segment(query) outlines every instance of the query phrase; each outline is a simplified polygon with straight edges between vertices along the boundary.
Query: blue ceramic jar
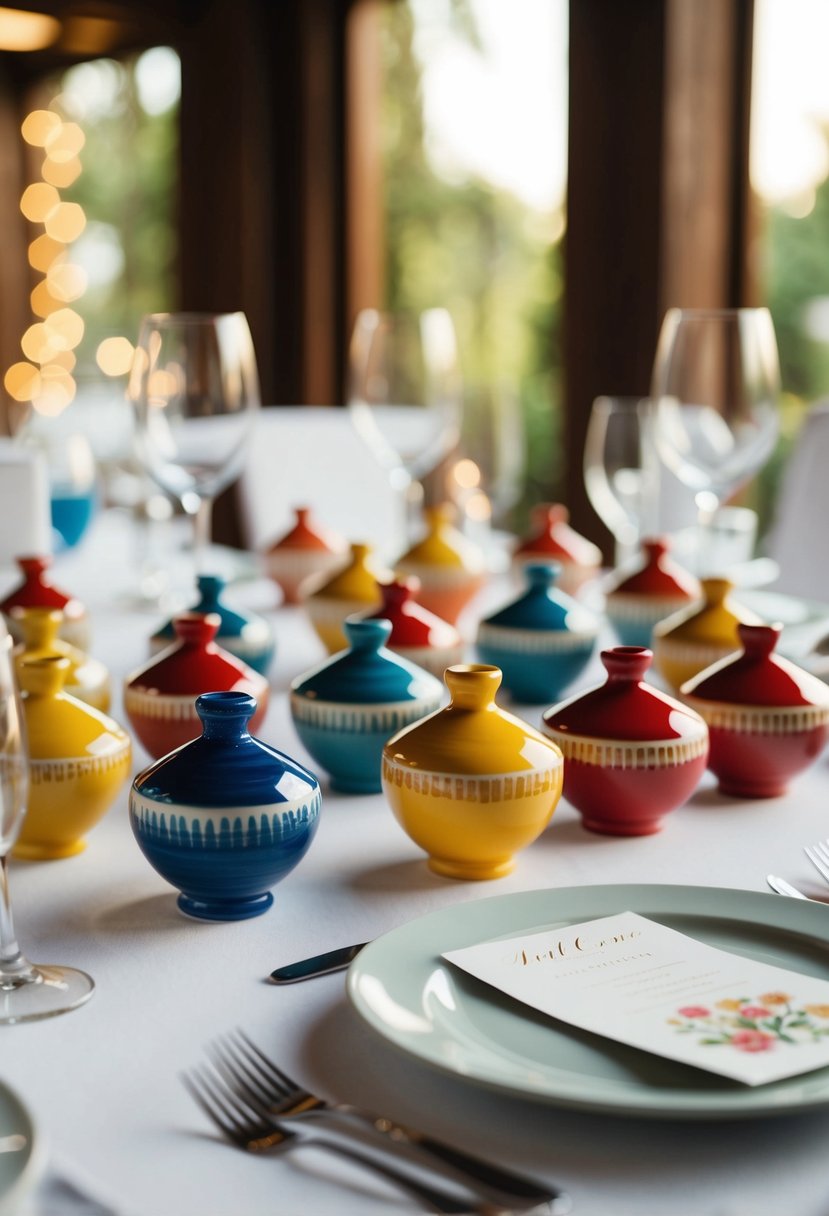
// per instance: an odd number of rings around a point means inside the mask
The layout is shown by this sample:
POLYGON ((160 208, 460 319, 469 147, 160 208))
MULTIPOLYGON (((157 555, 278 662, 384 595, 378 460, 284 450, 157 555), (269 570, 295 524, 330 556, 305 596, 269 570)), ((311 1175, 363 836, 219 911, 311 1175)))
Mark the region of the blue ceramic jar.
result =
POLYGON ((565 689, 579 676, 594 653, 600 623, 594 614, 553 586, 561 567, 557 562, 533 562, 525 566, 526 590, 517 598, 479 624, 476 645, 481 661, 502 668, 504 686, 516 701, 529 704, 539 704, 557 700, 565 689))
POLYGON ((130 823, 140 849, 157 872, 180 891, 178 906, 186 914, 203 920, 224 921, 249 918, 265 912, 274 901, 270 889, 293 870, 307 851, 317 829, 321 803, 320 787, 312 772, 248 733, 247 724, 256 707, 255 698, 243 692, 213 692, 200 695, 195 703, 204 730, 201 736, 152 764, 134 779, 129 802, 130 823))
POLYGON ((343 624, 350 648, 294 680, 291 686, 291 712, 298 735, 311 756, 330 774, 332 788, 351 793, 380 792, 382 749, 390 736, 439 708, 445 691, 442 683, 429 673, 388 650, 385 645, 392 628, 388 619, 363 619, 352 615, 343 624))
MULTIPOLYGON (((253 613, 232 608, 227 605, 222 597, 226 581, 218 575, 201 575, 196 579, 200 600, 188 611, 200 614, 218 614, 221 622, 215 641, 220 647, 242 660, 261 674, 266 676, 275 652, 275 642, 272 629, 265 619, 253 613)), ((173 620, 169 620, 151 636, 151 648, 154 653, 176 641, 173 620)))

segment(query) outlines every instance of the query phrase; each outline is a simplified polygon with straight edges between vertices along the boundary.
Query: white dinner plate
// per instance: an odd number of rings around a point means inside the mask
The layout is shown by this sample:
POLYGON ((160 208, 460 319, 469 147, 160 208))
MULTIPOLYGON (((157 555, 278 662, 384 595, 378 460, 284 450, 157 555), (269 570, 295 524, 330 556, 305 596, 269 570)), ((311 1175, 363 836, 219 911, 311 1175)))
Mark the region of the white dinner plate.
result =
POLYGON ((346 989, 357 1011, 374 1030, 409 1055, 454 1076, 495 1089, 560 1106, 649 1117, 730 1118, 788 1113, 829 1105, 829 1068, 754 1088, 591 1034, 536 1012, 441 960, 442 952, 489 940, 565 926, 629 910, 647 916, 708 944, 829 981, 829 905, 740 890, 658 885, 618 885, 539 890, 502 896, 451 906, 399 927, 366 946, 350 966, 346 989))
POLYGON ((33 1119, 20 1097, 0 1080, 0 1215, 11 1216, 17 1210, 23 1195, 35 1182, 40 1171, 41 1150, 33 1119))

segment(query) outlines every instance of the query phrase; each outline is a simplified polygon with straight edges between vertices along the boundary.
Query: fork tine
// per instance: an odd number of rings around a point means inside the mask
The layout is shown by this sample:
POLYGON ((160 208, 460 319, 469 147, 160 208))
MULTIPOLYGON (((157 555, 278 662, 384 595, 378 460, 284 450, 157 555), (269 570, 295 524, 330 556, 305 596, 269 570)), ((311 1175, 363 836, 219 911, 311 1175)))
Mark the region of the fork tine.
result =
MULTIPOLYGON (((261 1104, 274 1103, 274 1091, 272 1086, 266 1086, 259 1075, 251 1069, 246 1059, 230 1038, 219 1038, 208 1046, 208 1051, 227 1082, 231 1085, 234 1090, 249 1096, 261 1104)), ((275 1096, 279 1099, 285 1095, 280 1093, 275 1096)))
POLYGON ((289 1092, 292 1096, 312 1096, 306 1089, 290 1077, 267 1056, 260 1049, 242 1029, 236 1029, 237 1039, 241 1040, 247 1050, 248 1058, 253 1057, 253 1061, 259 1065, 268 1077, 273 1078, 274 1083, 280 1086, 283 1090, 281 1097, 287 1097, 289 1092))
POLYGON ((217 1108, 201 1089, 202 1079, 194 1070, 192 1073, 181 1072, 180 1078, 191 1096, 210 1120, 226 1138, 238 1144, 242 1142, 236 1122, 232 1122, 223 1114, 223 1108, 217 1108))
POLYGON ((804 851, 806 855, 824 879, 825 881, 829 882, 829 863, 825 862, 815 849, 809 846, 805 846, 804 851))

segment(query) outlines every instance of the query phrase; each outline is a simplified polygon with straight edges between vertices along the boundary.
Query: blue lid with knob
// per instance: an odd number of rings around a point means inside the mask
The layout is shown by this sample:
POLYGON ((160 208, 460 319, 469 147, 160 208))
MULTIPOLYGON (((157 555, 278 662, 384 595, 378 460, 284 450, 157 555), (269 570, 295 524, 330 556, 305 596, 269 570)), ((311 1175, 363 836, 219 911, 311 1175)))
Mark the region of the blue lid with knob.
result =
POLYGON ((365 619, 358 616, 349 616, 343 626, 350 648, 340 652, 293 681, 290 688, 293 694, 311 699, 346 704, 389 704, 442 696, 443 684, 425 670, 387 649, 385 644, 391 634, 392 622, 385 618, 365 619))
POLYGON ((565 631, 590 635, 598 633, 600 623, 594 613, 554 586, 562 567, 556 561, 528 563, 523 569, 527 587, 517 598, 481 622, 488 626, 543 631, 565 631))
MULTIPOLYGON (((220 576, 203 574, 197 577, 199 600, 189 611, 201 614, 216 613, 221 622, 216 638, 218 644, 247 663, 261 674, 266 675, 274 655, 275 645, 272 628, 264 618, 252 612, 240 611, 229 606, 223 599, 226 580, 220 576)), ((173 621, 171 618, 153 634, 152 640, 156 643, 173 643, 176 637, 173 621)))

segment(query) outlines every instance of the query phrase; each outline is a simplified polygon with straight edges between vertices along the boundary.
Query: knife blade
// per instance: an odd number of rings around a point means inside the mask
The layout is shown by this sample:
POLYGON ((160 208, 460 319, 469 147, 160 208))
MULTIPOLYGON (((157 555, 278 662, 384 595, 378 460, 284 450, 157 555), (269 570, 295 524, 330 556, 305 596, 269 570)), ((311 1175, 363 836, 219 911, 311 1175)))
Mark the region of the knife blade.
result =
POLYGON ((363 942, 324 953, 278 968, 270 974, 270 980, 276 984, 293 983, 346 969, 368 942, 363 942))
POLYGON ((767 875, 767 884, 777 893, 789 897, 807 900, 808 897, 791 885, 785 879, 772 875, 767 875))

